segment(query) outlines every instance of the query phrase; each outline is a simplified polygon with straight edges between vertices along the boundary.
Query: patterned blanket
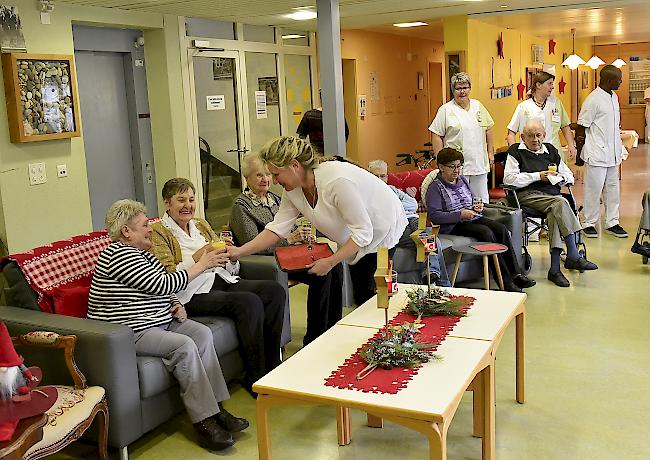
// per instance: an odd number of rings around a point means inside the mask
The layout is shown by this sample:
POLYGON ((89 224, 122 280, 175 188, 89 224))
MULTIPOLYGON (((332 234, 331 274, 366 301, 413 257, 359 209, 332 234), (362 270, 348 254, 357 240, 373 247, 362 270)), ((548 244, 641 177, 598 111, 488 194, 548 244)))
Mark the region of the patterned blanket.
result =
POLYGON ((91 233, 75 236, 67 240, 58 241, 23 253, 13 254, 0 260, 0 267, 4 266, 9 260, 17 263, 25 276, 29 285, 38 293, 38 303, 42 311, 54 313, 53 293, 56 289, 90 284, 95 265, 101 251, 110 244, 110 239, 106 231, 98 231, 91 233))

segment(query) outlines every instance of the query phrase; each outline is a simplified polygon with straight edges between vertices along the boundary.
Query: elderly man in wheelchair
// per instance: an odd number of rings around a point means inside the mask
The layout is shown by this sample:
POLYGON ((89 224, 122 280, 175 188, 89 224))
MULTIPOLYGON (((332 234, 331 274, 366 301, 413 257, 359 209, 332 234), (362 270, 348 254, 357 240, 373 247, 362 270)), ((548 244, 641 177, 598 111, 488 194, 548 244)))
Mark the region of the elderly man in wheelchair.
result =
POLYGON ((572 172, 562 160, 558 151, 552 144, 543 142, 546 134, 541 120, 532 119, 524 127, 521 143, 512 145, 509 149, 504 172, 504 184, 516 190, 515 199, 519 207, 528 208, 546 216, 551 258, 551 265, 547 278, 559 287, 568 287, 570 283, 560 270, 562 247, 562 239, 566 247, 566 259, 564 265, 566 269, 583 271, 598 269, 597 265, 587 260, 578 250, 581 225, 574 210, 569 202, 561 193, 561 187, 573 184, 574 180, 572 172))

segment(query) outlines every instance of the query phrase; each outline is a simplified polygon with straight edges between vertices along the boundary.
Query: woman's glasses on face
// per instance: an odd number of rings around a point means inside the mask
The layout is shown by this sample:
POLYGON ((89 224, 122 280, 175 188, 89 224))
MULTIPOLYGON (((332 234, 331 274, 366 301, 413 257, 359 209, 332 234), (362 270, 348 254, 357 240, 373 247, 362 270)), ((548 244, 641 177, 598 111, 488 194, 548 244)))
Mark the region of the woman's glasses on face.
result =
POLYGON ((450 170, 452 170, 459 171, 463 169, 463 164, 453 165, 443 165, 445 164, 441 165, 450 170))
POLYGON ((471 90, 471 87, 456 87, 453 89, 457 92, 465 91, 467 92, 471 90))

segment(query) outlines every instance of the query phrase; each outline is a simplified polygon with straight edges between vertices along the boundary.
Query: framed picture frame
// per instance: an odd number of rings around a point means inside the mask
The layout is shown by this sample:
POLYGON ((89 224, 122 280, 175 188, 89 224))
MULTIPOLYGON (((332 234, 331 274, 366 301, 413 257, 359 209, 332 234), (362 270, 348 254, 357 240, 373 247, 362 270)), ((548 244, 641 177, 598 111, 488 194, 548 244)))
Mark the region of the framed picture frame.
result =
POLYGON ((74 60, 74 56, 69 55, 12 53, 3 53, 1 57, 11 143, 19 143, 80 137, 79 102, 74 60))
POLYGON ((447 100, 450 100, 453 96, 453 92, 451 86, 451 77, 457 73, 466 71, 466 66, 465 51, 452 51, 448 52, 445 52, 445 66, 447 83, 446 86, 446 92, 447 100))
POLYGON ((586 89, 589 88, 589 72, 586 70, 582 70, 581 73, 581 87, 582 89, 586 89))

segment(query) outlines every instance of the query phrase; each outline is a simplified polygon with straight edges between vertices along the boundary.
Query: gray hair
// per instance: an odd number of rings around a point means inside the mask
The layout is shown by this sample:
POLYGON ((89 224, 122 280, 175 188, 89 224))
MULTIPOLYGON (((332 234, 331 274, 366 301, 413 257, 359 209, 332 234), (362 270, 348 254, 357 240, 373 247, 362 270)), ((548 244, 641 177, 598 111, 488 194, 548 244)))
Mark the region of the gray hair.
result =
POLYGON ((536 128, 540 128, 541 130, 545 132, 545 128, 543 123, 541 119, 539 118, 530 118, 526 123, 522 131, 522 133, 526 134, 527 135, 536 128))
POLYGON ((452 89, 455 89, 456 84, 459 83, 467 83, 470 87, 470 89, 472 85, 470 76, 465 72, 461 72, 454 74, 451 78, 451 85, 452 89))
POLYGON ((373 160, 368 163, 368 169, 370 170, 374 170, 382 168, 386 168, 387 170, 388 166, 387 164, 384 160, 378 159, 377 160, 373 160))
POLYGON ((248 178, 253 172, 253 162, 258 161, 264 170, 266 168, 263 162, 260 157, 258 153, 248 152, 242 157, 241 162, 241 172, 243 177, 248 178))
POLYGON ((122 227, 127 224, 135 217, 140 214, 146 214, 146 207, 140 202, 128 199, 123 199, 115 202, 108 210, 106 214, 105 221, 106 228, 112 241, 119 241, 122 236, 122 227))

